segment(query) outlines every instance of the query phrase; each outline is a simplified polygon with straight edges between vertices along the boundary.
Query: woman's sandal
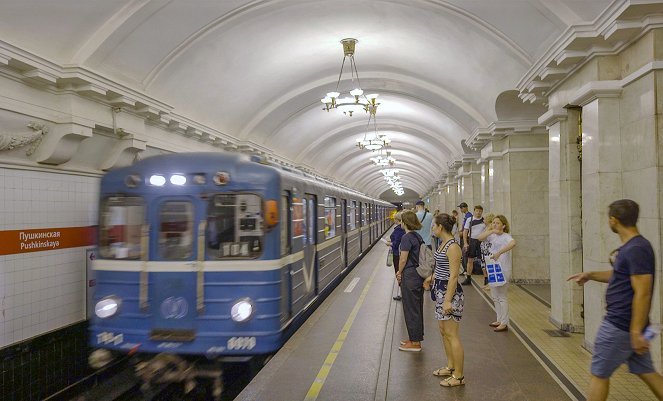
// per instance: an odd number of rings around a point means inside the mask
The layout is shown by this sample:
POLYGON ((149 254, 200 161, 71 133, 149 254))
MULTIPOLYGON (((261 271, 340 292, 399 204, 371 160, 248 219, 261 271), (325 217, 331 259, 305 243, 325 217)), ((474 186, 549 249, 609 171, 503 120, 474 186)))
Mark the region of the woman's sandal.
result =
POLYGON ((489 326, 494 328, 500 326, 501 323, 499 322, 493 322, 489 324, 489 326))
POLYGON ((442 367, 433 371, 433 375, 438 377, 451 376, 453 373, 455 369, 447 367, 442 367))
POLYGON ((465 385, 465 383, 464 376, 459 377, 455 377, 452 373, 452 375, 446 379, 442 380, 440 383, 441 386, 446 387, 452 387, 465 385), (451 382, 454 381, 455 379, 455 382, 451 382))

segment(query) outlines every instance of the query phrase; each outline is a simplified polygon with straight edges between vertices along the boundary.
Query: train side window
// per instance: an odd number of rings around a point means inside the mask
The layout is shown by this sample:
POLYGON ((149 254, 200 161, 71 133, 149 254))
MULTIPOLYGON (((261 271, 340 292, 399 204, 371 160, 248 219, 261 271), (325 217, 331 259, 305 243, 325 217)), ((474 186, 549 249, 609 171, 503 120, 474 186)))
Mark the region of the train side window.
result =
POLYGON ((141 228, 144 222, 144 207, 142 199, 137 197, 109 197, 103 201, 100 209, 99 246, 99 250, 101 258, 116 259, 140 259, 141 235, 141 228))
POLYGON ((336 217, 336 198, 325 196, 324 201, 324 229, 325 239, 333 238, 336 234, 336 229, 335 225, 336 217))
POLYGON ((303 238, 304 242, 306 241, 306 236, 305 213, 303 199, 294 197, 292 200, 292 211, 291 218, 293 230, 292 231, 292 239, 303 238))
POLYGON ((350 226, 349 228, 350 230, 354 230, 356 229, 357 217, 356 212, 357 214, 356 208, 357 210, 357 202, 355 201, 351 201, 351 205, 349 209, 349 222, 350 226))
POLYGON ((159 240, 159 258, 163 260, 186 260, 192 257, 193 251, 194 238, 193 221, 193 206, 190 202, 182 201, 167 201, 162 204, 159 213, 160 221, 158 242, 159 240))
POLYGON ((290 234, 289 236, 291 220, 290 211, 290 204, 289 206, 290 198, 289 193, 286 192, 281 198, 280 218, 280 232, 281 252, 281 256, 284 256, 290 253, 290 234))
POLYGON ((208 257, 214 259, 237 258, 256 258, 261 255, 263 246, 263 222, 262 199, 256 194, 216 194, 210 201, 208 208, 206 241, 208 257))

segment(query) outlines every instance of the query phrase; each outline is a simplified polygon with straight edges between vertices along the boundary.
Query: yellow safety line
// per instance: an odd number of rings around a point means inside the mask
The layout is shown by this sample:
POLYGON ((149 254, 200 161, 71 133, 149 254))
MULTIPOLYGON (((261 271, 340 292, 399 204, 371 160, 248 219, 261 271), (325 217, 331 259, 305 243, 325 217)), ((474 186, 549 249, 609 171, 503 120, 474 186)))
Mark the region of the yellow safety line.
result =
POLYGON ((304 401, 313 401, 317 399, 322 389, 328 375, 341 349, 360 308, 364 301, 378 269, 375 268, 369 280, 361 293, 359 298, 347 320, 325 360, 314 381, 310 387, 304 401))

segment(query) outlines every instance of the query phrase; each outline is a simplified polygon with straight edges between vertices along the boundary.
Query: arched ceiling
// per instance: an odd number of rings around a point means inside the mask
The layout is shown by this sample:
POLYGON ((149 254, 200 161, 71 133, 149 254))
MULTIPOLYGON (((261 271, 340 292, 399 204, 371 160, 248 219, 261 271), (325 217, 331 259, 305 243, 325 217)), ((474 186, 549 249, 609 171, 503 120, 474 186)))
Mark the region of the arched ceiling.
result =
MULTIPOLYGON (((64 66, 80 65, 170 105, 180 114, 234 137, 259 144, 284 157, 369 194, 379 196, 388 188, 380 172, 367 161, 371 152, 357 150, 355 140, 371 130, 364 114, 346 118, 337 111, 323 112, 319 99, 335 88, 343 56, 340 38, 357 37, 356 61, 364 93, 379 93, 378 130, 392 138, 392 152, 407 194, 423 194, 445 169, 447 159, 462 152, 460 141, 469 137, 472 131, 496 120, 495 102, 499 94, 514 89, 519 79, 569 25, 593 20, 612 0, 575 1, 571 0, 229 0, 0 0, 0 39, 64 66)), ((340 88, 351 89, 344 75, 340 88)))

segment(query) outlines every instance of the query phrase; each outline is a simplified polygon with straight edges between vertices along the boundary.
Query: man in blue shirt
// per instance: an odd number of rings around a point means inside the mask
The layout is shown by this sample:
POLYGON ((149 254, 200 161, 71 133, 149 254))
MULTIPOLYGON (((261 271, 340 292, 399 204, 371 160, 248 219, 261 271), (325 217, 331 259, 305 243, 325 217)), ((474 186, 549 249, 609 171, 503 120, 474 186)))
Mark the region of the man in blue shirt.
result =
POLYGON ((591 378, 587 401, 604 401, 608 398, 610 376, 623 363, 628 363, 630 372, 639 376, 655 394, 659 400, 663 400, 663 377, 655 371, 649 350, 651 336, 646 338, 643 333, 649 324, 649 319, 655 272, 655 258, 652 246, 639 232, 636 225, 639 213, 639 205, 630 199, 622 199, 614 202, 609 206, 608 221, 611 230, 619 236, 622 245, 610 254, 610 260, 614 270, 576 273, 567 279, 576 281, 580 286, 590 280, 608 283, 606 295, 606 314, 597 333, 591 365, 591 378))
POLYGON ((416 215, 422 225, 421 229, 416 230, 422 238, 427 246, 431 249, 431 236, 432 218, 432 214, 428 212, 425 208, 425 204, 421 199, 415 203, 416 209, 416 215))

